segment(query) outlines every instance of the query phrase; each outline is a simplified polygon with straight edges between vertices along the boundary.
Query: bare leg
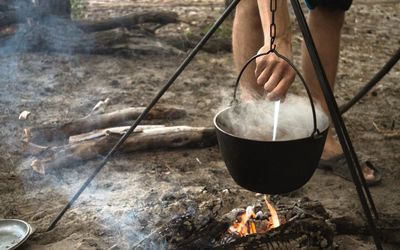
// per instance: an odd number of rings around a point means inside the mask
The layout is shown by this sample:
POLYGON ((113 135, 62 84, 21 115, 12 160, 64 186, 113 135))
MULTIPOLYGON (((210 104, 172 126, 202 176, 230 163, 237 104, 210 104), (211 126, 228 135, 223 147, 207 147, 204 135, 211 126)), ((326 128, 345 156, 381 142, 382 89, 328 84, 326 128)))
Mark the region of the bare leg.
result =
MULTIPOLYGON (((309 19, 309 26, 311 32, 325 71, 328 80, 332 89, 334 88, 338 65, 340 41, 340 34, 344 19, 344 11, 333 11, 318 7, 310 12, 309 19)), ((312 94, 316 101, 320 103, 326 113, 329 113, 317 78, 315 74, 313 66, 308 55, 307 50, 303 44, 302 49, 303 57, 303 61, 302 61, 305 78, 310 87, 312 94)), ((339 154, 343 151, 340 146, 334 138, 331 132, 327 139, 327 140, 322 158, 329 158, 339 154)))
MULTIPOLYGON (((310 30, 311 32, 325 71, 328 80, 332 89, 334 88, 338 64, 340 44, 340 35, 344 20, 344 11, 339 10, 335 11, 328 10, 323 8, 318 7, 310 12, 309 21, 310 30)), ((303 61, 302 61, 305 78, 310 87, 312 94, 316 101, 320 103, 324 111, 328 113, 328 109, 321 89, 313 67, 304 44, 303 44, 302 49, 303 57, 303 61)), ((340 154, 343 152, 341 146, 334 137, 332 131, 329 131, 323 154, 321 159, 327 159, 340 154)), ((373 170, 364 167, 364 176, 367 178, 373 178, 373 170)))
MULTIPOLYGON (((233 27, 232 39, 233 55, 236 69, 239 70, 251 56, 255 55, 260 48, 264 43, 263 30, 259 13, 257 1, 253 0, 243 0, 237 5, 233 27)), ((254 72, 255 68, 254 64, 249 66, 245 73, 243 74, 241 82, 242 98, 246 100, 258 99, 262 95, 263 87, 256 85, 256 80, 254 72)))

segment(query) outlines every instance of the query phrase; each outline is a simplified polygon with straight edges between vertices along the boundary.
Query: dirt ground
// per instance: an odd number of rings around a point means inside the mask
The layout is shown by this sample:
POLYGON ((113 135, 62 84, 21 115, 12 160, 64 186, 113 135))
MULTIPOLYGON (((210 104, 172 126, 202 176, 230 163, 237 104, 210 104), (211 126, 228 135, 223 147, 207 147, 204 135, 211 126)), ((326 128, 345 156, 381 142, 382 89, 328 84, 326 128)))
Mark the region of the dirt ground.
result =
MULTIPOLYGON (((203 149, 185 149, 137 153, 128 155, 119 155, 113 158, 51 232, 44 232, 51 221, 95 168, 97 161, 92 161, 80 166, 71 166, 42 176, 33 172, 29 165, 30 159, 21 155, 18 147, 24 126, 40 125, 71 120, 85 116, 98 101, 110 98, 111 103, 107 110, 116 110, 131 106, 146 106, 160 87, 172 74, 184 57, 186 53, 140 56, 125 58, 116 56, 51 54, 45 53, 24 53, 0 56, 0 120, 2 127, 0 131, 0 218, 19 218, 28 222, 37 230, 21 249, 89 249, 130 248, 151 232, 179 213, 187 211, 205 202, 216 202, 220 208, 219 213, 223 214, 234 208, 250 205, 255 201, 256 195, 237 186, 230 177, 222 160, 217 146, 203 149), (32 115, 27 122, 18 121, 18 115, 24 110, 32 111, 32 115)), ((343 117, 357 152, 361 155, 367 156, 382 169, 383 179, 382 184, 370 189, 379 212, 398 215, 400 204, 400 169, 399 138, 387 138, 376 130, 373 123, 382 128, 400 129, 400 89, 398 83, 400 76, 400 63, 366 96, 343 117)), ((390 0, 355 0, 351 9, 348 13, 343 31, 342 50, 335 94, 340 105, 349 100, 382 66, 400 46, 400 2, 390 0)), ((183 119, 160 122, 171 125, 212 126, 212 118, 218 110, 228 104, 232 94, 235 75, 231 54, 227 52, 213 53, 201 52, 178 79, 159 103, 186 108, 188 115, 183 119)), ((98 18, 126 14, 132 11, 160 9, 177 11, 181 19, 193 23, 172 25, 159 32, 181 32, 213 21, 223 9, 223 1, 194 0, 190 1, 164 0, 156 1, 88 1, 84 18, 98 18)), ((348 216, 358 218, 364 215, 353 184, 322 170, 317 170, 311 180, 302 188, 293 194, 293 198, 306 197, 320 201, 333 217, 348 216)), ((349 235, 336 235, 335 242, 341 249, 374 249, 372 237, 349 235)), ((301 38, 297 26, 293 25, 296 32, 294 37, 295 63, 299 62, 299 45, 301 38)), ((400 245, 386 244, 386 249, 398 249, 400 245)))

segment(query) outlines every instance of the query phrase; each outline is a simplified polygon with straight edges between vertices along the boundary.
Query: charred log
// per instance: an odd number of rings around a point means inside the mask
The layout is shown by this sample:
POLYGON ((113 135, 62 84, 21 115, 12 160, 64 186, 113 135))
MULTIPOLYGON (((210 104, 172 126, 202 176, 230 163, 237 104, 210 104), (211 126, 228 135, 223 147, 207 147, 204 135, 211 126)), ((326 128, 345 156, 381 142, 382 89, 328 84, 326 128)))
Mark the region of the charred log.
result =
MULTIPOLYGON (((133 107, 109 113, 98 115, 89 116, 56 126, 34 127, 24 129, 24 141, 35 143, 41 145, 45 145, 51 142, 67 142, 70 136, 85 133, 97 129, 126 125, 134 121, 144 111, 144 107, 133 107)), ((186 111, 182 109, 170 107, 154 107, 144 119, 178 119, 183 117, 186 115, 186 111)))

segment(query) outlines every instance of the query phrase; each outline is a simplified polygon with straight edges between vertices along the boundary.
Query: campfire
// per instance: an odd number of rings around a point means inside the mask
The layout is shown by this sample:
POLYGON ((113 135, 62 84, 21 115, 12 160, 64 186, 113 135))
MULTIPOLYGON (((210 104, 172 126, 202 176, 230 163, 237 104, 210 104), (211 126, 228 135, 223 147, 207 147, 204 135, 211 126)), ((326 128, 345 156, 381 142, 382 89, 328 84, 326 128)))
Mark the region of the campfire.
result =
POLYGON ((277 211, 274 206, 269 203, 266 196, 264 196, 264 199, 267 210, 267 213, 266 213, 261 210, 255 212, 255 206, 248 206, 245 211, 241 211, 238 213, 238 217, 233 224, 229 227, 228 232, 230 234, 237 237, 246 237, 244 236, 260 233, 266 233, 272 229, 279 227, 280 225, 284 223, 284 219, 279 217, 277 211), (268 213, 270 216, 264 216, 268 213))
POLYGON ((169 249, 283 249, 294 249, 312 247, 323 249, 332 246, 334 233, 329 216, 320 203, 305 198, 295 202, 277 197, 268 197, 277 205, 277 209, 265 198, 255 201, 255 205, 245 208, 236 208, 221 216, 216 215, 211 204, 204 204, 193 212, 186 213, 175 217, 160 228, 154 231, 133 247, 133 249, 147 249, 151 246, 162 244, 167 245, 169 249))

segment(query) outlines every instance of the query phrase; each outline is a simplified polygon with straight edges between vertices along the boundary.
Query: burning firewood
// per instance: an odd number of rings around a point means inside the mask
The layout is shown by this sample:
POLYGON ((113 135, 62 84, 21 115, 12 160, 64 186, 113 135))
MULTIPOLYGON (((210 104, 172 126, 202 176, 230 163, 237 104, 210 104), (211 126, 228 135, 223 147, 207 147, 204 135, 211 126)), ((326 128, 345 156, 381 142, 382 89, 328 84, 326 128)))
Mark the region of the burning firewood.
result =
MULTIPOLYGON (((115 144, 120 138, 125 128, 109 129, 101 131, 96 134, 88 134, 85 136, 81 136, 74 138, 73 143, 67 145, 51 147, 43 150, 41 155, 37 156, 31 164, 34 171, 43 174, 50 169, 54 169, 74 165, 78 165, 86 161, 105 155, 115 144)), ((166 148, 191 147, 202 147, 216 145, 216 136, 213 128, 180 126, 171 127, 155 126, 157 127, 142 128, 140 132, 133 133, 121 147, 119 151, 124 153, 155 149, 166 148)))
MULTIPOLYGON (((100 115, 89 116, 79 119, 57 126, 38 127, 24 128, 24 140, 28 142, 44 145, 54 141, 58 142, 62 141, 66 142, 70 136, 85 133, 93 130, 123 125, 136 119, 143 111, 145 107, 134 107, 100 115)), ((161 107, 157 108, 153 108, 147 116, 146 119, 176 119, 184 117, 186 114, 185 110, 177 108, 172 108, 161 107)))
POLYGON ((272 229, 267 232, 260 232, 241 237, 230 235, 229 228, 232 221, 232 212, 225 215, 218 219, 212 211, 201 211, 201 209, 196 213, 185 214, 174 218, 159 229, 154 231, 133 247, 133 249, 148 249, 149 246, 162 242, 169 249, 310 249, 308 248, 323 249, 330 248, 333 242, 333 227, 327 223, 329 217, 320 203, 310 201, 306 198, 294 205, 285 206, 284 216, 287 220, 284 224, 272 229))

